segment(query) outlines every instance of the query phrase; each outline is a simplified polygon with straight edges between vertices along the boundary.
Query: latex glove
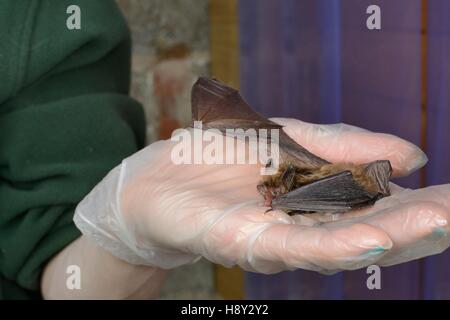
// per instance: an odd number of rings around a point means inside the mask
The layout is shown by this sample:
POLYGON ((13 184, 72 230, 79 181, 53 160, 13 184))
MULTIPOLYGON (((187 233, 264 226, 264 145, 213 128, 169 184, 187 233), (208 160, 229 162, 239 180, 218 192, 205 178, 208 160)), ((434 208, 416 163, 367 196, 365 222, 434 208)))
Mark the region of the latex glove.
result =
POLYGON ((450 229, 449 225, 450 217, 450 184, 429 187, 416 190, 407 189, 391 184, 392 196, 380 200, 372 207, 352 212, 346 216, 341 214, 333 219, 335 223, 365 223, 383 230, 387 233, 392 242, 392 248, 376 263, 381 266, 389 266, 444 252, 450 245, 450 229))
MULTIPOLYGON (((320 215, 316 214, 298 216, 296 219, 298 224, 316 225, 320 224, 329 226, 346 225, 356 223, 364 223, 383 230, 388 235, 392 242, 391 248, 376 263, 381 266, 389 266, 439 253, 450 247, 450 184, 435 186, 414 190, 406 189, 391 183, 391 196, 380 200, 370 207, 341 214, 320 215)), ((375 134, 363 129, 346 125, 314 125, 293 119, 271 119, 283 125, 284 129, 296 142, 305 146, 312 152, 332 162, 351 161, 358 163, 363 163, 383 158, 383 153, 390 150, 386 155, 391 161, 395 176, 406 176, 427 162, 425 154, 416 154, 417 149, 412 145, 408 149, 400 140, 392 139, 387 135, 379 133, 375 134), (361 145, 362 140, 370 144, 371 148, 365 148, 360 152, 356 152, 361 145), (328 143, 333 144, 337 147, 333 149, 325 147, 328 143), (377 145, 376 141, 383 141, 383 145, 377 145)))
MULTIPOLYGON (((319 271, 356 269, 375 263, 393 248, 394 241, 390 235, 390 231, 373 224, 355 221, 319 224, 304 223, 297 217, 293 218, 278 210, 263 214, 268 208, 261 205, 262 200, 255 187, 260 180, 260 165, 175 165, 171 160, 171 151, 176 143, 169 141, 159 141, 126 159, 117 167, 81 202, 76 211, 75 222, 82 232, 115 255, 131 263, 167 268, 171 268, 195 261, 203 256, 208 260, 227 266, 238 265, 246 270, 267 273, 273 273, 288 269, 300 268, 319 271)), ((380 159, 390 160, 396 174, 407 174, 422 166, 426 161, 424 154, 415 146, 399 138, 389 135, 375 134, 345 126, 316 126, 294 121, 289 123, 286 132, 308 149, 325 159, 335 162, 347 161, 364 162, 380 159), (303 142, 298 140, 299 136, 306 137, 303 142)), ((448 221, 448 212, 440 212, 440 219, 429 219, 437 215, 434 211, 429 215, 404 223, 392 222, 398 224, 396 229, 418 239, 418 231, 433 229, 436 221, 448 221)))

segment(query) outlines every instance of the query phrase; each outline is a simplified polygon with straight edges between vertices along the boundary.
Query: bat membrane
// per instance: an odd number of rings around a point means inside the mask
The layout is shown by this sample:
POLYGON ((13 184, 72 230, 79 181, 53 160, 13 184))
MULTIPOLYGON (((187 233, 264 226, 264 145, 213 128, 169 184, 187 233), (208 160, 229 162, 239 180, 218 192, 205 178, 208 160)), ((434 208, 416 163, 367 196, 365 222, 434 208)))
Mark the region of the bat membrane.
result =
MULTIPOLYGON (((280 209, 292 214, 321 212, 325 213, 342 212, 371 205, 379 199, 390 195, 389 182, 392 172, 389 160, 380 160, 365 164, 341 163, 331 163, 313 154, 290 138, 284 131, 280 130, 279 138, 280 164, 278 173, 263 178, 260 184, 255 187, 264 198, 264 205, 274 209, 280 209)), ((202 129, 217 129, 226 134, 226 129, 273 129, 282 127, 259 114, 248 105, 240 95, 238 91, 216 80, 202 77, 197 80, 192 89, 191 99, 192 111, 192 121, 202 121, 202 129)))

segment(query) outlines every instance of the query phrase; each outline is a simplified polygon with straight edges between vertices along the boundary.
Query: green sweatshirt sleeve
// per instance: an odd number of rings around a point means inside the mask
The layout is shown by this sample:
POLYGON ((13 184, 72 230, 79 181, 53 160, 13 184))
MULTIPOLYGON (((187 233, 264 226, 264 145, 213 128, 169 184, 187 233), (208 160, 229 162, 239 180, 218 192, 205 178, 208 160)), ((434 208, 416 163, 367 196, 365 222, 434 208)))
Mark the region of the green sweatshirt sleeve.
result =
POLYGON ((75 206, 106 174, 124 158, 143 147, 145 132, 144 114, 140 105, 128 96, 130 64, 130 41, 127 26, 114 1, 34 0, 21 1, 13 0, 1 0, 0 5, 0 299, 23 298, 39 298, 40 278, 45 264, 56 254, 80 235, 72 220, 75 206), (67 7, 77 4, 81 13, 81 29, 69 30, 65 24, 70 14, 66 13, 67 7))

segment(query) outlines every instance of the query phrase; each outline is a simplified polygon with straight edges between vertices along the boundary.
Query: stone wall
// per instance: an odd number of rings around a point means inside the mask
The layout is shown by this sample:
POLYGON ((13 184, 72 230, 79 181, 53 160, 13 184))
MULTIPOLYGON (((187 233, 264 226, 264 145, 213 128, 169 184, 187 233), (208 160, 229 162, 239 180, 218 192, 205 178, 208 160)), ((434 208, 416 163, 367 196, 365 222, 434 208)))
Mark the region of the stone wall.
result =
MULTIPOLYGON (((209 31, 208 0, 195 0, 195 6, 192 1, 180 0, 154 0, 150 1, 134 0, 117 0, 129 24, 133 40, 132 59, 132 78, 131 95, 144 105, 148 126, 147 135, 148 144, 160 138, 168 138, 173 129, 187 125, 190 120, 190 89, 193 83, 199 75, 207 75, 209 70, 209 31)), ((170 272, 163 291, 162 298, 203 299, 216 298, 214 287, 213 265, 205 261, 201 261, 196 264, 179 268, 170 272)))
POLYGON ((154 0, 150 1, 132 0, 117 0, 130 26, 133 43, 132 76, 131 95, 143 103, 146 113, 148 128, 148 142, 154 141, 159 138, 168 138, 173 129, 184 126, 190 121, 190 89, 193 83, 199 75, 207 75, 209 70, 209 31, 208 0, 196 0, 194 6, 192 1, 180 0, 154 0))

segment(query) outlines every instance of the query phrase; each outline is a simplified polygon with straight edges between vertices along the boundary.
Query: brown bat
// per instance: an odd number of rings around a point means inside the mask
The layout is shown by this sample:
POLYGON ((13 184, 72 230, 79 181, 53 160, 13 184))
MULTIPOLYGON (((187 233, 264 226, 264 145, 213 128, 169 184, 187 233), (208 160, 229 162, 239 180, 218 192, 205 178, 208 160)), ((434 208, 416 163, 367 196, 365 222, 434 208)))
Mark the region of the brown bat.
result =
MULTIPOLYGON (((333 164, 311 153, 288 136, 283 130, 279 130, 280 167, 276 174, 263 179, 257 187, 265 200, 265 205, 275 209, 280 209, 292 214, 314 212, 342 212, 370 205, 381 198, 390 195, 389 185, 392 169, 389 160, 382 160, 360 165, 348 163, 333 164)), ((282 127, 255 112, 243 99, 237 90, 227 86, 216 80, 200 77, 192 88, 191 100, 192 106, 192 121, 202 121, 202 129, 217 129, 224 133, 226 129, 268 129, 282 129, 282 127)))

